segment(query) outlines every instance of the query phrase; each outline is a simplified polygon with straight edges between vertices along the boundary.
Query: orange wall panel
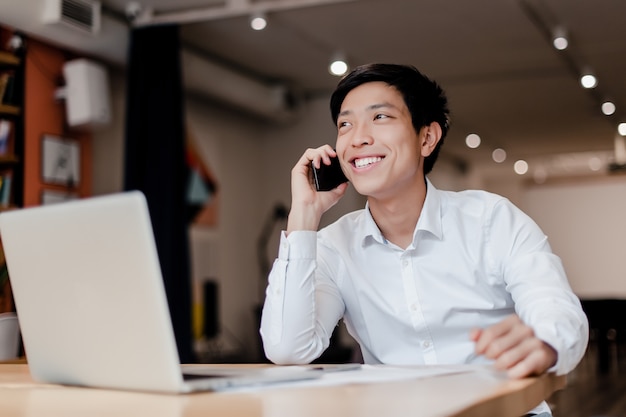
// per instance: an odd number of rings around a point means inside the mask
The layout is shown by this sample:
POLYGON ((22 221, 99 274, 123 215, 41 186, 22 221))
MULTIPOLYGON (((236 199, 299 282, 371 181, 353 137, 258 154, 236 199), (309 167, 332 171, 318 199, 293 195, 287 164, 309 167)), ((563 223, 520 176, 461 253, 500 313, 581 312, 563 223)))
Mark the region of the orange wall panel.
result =
POLYGON ((29 39, 27 44, 26 57, 24 134, 24 206, 41 205, 41 194, 45 190, 75 193, 82 197, 91 196, 92 178, 92 136, 90 132, 81 132, 68 129, 66 122, 64 101, 55 99, 55 91, 64 84, 62 73, 63 64, 71 57, 64 51, 50 45, 35 40, 29 39), (42 139, 45 134, 71 139, 79 141, 81 152, 80 184, 74 190, 62 186, 45 184, 42 178, 42 139))

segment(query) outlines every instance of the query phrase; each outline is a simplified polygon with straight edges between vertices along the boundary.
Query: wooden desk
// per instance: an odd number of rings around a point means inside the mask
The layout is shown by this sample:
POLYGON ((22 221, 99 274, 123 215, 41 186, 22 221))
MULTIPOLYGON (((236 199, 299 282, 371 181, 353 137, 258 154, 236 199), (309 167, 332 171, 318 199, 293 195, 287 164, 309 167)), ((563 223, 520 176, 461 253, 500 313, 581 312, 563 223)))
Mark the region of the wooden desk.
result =
POLYGON ((566 378, 550 375, 520 380, 509 380, 484 373, 462 373, 408 381, 309 388, 275 388, 246 393, 207 393, 184 395, 168 395, 58 386, 35 383, 31 378, 26 364, 0 364, 0 414, 4 417, 54 417, 117 416, 184 417, 206 416, 253 417, 381 417, 405 417, 409 416, 432 417, 449 417, 520 416, 559 389, 565 386, 566 378))

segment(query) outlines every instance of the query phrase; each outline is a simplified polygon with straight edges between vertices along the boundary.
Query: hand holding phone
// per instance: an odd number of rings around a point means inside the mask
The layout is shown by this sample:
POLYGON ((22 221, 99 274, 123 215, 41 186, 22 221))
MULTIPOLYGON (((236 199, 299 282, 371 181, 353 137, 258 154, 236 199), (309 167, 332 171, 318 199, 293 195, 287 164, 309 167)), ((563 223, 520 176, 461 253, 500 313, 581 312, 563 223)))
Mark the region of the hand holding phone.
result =
POLYGON ((330 165, 325 165, 322 160, 320 163, 320 168, 316 168, 311 161, 311 168, 315 185, 317 191, 329 191, 335 188, 341 184, 347 182, 348 180, 345 176, 341 168, 339 161, 337 157, 332 157, 330 165))

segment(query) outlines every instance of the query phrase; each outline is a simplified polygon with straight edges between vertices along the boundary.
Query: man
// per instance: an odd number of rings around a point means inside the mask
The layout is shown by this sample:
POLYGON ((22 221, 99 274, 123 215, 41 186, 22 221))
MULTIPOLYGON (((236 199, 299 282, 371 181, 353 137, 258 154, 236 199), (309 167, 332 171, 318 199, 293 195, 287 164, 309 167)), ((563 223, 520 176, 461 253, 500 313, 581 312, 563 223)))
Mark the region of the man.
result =
MULTIPOLYGON (((292 203, 286 231, 282 234, 278 258, 270 274, 261 327, 266 356, 275 363, 307 363, 321 356, 338 321, 343 318, 349 332, 359 344, 366 364, 438 364, 491 363, 514 379, 553 370, 562 375, 573 370, 584 354, 588 338, 588 324, 579 301, 570 288, 559 257, 552 253, 546 238, 537 225, 505 198, 482 191, 449 192, 437 190, 426 177, 432 169, 448 129, 447 99, 441 88, 413 67, 387 64, 373 64, 357 68, 341 80, 331 99, 331 113, 337 127, 336 151, 329 145, 306 150, 291 172, 292 203), (347 178, 359 193, 368 197, 365 209, 350 213, 324 229, 317 231, 322 214, 340 200, 349 185, 345 183, 328 192, 317 192, 310 182, 310 166, 328 165, 336 155, 347 178)), ((550 411, 545 403, 533 413, 550 411)))

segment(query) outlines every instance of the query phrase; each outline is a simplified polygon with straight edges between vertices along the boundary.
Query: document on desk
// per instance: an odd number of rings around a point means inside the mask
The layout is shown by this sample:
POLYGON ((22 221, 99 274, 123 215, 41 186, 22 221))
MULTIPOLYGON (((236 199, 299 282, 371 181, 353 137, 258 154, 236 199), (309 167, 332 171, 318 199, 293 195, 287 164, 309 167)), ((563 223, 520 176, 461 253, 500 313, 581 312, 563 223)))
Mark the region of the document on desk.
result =
MULTIPOLYGON (((321 377, 314 379, 259 386, 236 388, 227 392, 251 392, 260 391, 265 389, 286 388, 318 387, 368 383, 380 383, 434 377, 453 374, 483 371, 487 368, 482 365, 428 365, 416 366, 384 365, 362 365, 358 367, 346 368, 344 370, 332 368, 326 370, 320 369, 321 377)), ((314 364, 309 369, 318 369, 314 364)))

